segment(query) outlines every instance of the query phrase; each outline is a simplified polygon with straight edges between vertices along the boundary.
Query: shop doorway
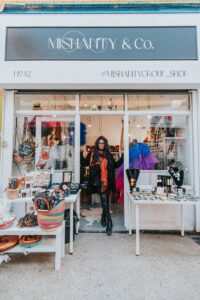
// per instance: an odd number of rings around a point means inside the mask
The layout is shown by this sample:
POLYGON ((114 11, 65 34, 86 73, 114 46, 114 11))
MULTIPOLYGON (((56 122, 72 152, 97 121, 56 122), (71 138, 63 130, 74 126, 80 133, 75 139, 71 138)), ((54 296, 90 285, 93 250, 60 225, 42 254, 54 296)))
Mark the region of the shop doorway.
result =
MULTIPOLYGON (((115 161, 119 160, 123 151, 123 115, 111 115, 81 115, 81 148, 82 149, 85 157, 93 149, 95 142, 99 136, 104 136, 108 141, 110 147, 110 151, 112 154, 115 161)), ((81 215, 80 230, 88 232, 101 232, 105 231, 105 228, 101 226, 101 219, 102 209, 100 196, 96 194, 91 195, 88 189, 89 167, 81 166, 80 175, 82 186, 82 190, 80 202, 81 202, 80 215, 81 215)), ((117 169, 115 169, 115 180, 117 191, 110 193, 110 210, 113 223, 113 231, 118 232, 125 231, 124 222, 124 198, 122 194, 120 197, 120 190, 118 189, 119 181, 123 180, 123 164, 117 169)))

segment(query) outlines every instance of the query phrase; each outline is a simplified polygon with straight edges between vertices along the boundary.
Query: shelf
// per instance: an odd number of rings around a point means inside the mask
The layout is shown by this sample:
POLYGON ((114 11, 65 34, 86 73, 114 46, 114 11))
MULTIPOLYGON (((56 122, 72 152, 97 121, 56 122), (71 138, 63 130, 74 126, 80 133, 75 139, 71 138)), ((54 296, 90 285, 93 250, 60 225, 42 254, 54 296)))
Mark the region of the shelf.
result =
POLYGON ((54 253, 56 250, 56 239, 54 238, 43 238, 38 244, 30 248, 26 248, 22 246, 19 244, 13 248, 7 251, 4 252, 6 253, 25 253, 23 254, 30 253, 54 253))
POLYGON ((153 142, 155 143, 159 141, 172 140, 183 140, 187 138, 184 137, 163 137, 165 138, 157 139, 153 142))
MULTIPOLYGON (((12 199, 8 199, 8 202, 13 204, 16 203, 33 203, 32 198, 33 197, 29 197, 25 198, 20 198, 12 199)), ((76 200, 80 193, 80 189, 77 194, 72 194, 67 197, 65 197, 65 203, 72 202, 76 202, 76 200)))
POLYGON ((14 203, 12 204, 17 203, 31 203, 32 202, 33 204, 32 197, 27 197, 25 198, 21 198, 11 199, 7 198, 9 203, 14 203))
POLYGON ((39 226, 31 227, 18 227, 17 224, 17 220, 13 225, 6 229, 1 229, 0 232, 0 236, 7 235, 21 235, 19 236, 26 235, 55 235, 62 230, 64 226, 64 221, 63 223, 60 227, 50 230, 42 230, 39 226))

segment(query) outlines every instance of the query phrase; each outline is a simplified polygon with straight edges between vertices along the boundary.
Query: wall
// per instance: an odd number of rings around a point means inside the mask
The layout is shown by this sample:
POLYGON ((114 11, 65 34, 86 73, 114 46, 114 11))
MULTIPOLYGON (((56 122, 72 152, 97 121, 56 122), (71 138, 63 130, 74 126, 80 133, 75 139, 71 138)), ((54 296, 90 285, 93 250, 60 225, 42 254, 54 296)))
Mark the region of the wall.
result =
MULTIPOLYGON (((6 88, 31 89, 31 88, 44 89, 141 89, 186 89, 184 88, 195 89, 200 87, 200 61, 194 61, 158 61, 85 61, 21 61, 12 62, 10 61, 4 62, 5 47, 3 45, 0 50, 0 84, 6 88), (105 75, 105 70, 110 72, 113 70, 120 70, 124 75, 128 70, 141 71, 147 70, 151 72, 156 70, 163 71, 165 75, 163 77, 157 76, 152 76, 144 77, 137 73, 137 77, 122 75, 114 77, 105 75), (31 77, 16 77, 16 71, 27 71, 31 72, 31 77), (184 70, 186 75, 182 77, 178 75, 177 71, 184 70), (175 77, 168 76, 171 70, 175 70, 175 77)), ((200 21, 199 14, 145 14, 125 15, 121 14, 117 15, 106 14, 90 15, 78 15, 74 14, 65 16, 66 15, 45 15, 45 19, 42 15, 22 15, 1 15, 0 22, 0 44, 5 45, 6 26, 49 26, 54 27, 73 26, 77 27, 88 26, 119 26, 167 26, 196 26, 200 29, 200 21)), ((198 45, 200 50, 200 30, 198 30, 198 45)))
POLYGON ((122 117, 120 116, 89 116, 91 117, 85 116, 81 116, 81 121, 87 125, 87 144, 89 145, 93 145, 98 136, 103 135, 108 139, 110 145, 120 145, 120 141, 122 125, 122 117), (91 127, 88 127, 89 122, 91 125, 91 127))

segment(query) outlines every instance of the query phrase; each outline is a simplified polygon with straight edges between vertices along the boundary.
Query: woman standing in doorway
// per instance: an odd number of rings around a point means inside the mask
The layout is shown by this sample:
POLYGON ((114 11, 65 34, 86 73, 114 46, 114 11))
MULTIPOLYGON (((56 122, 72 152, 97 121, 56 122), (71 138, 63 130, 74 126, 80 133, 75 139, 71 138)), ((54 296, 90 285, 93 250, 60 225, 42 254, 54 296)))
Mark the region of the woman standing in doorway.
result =
POLYGON ((95 142, 94 150, 88 153, 87 157, 85 159, 81 150, 81 159, 80 161, 82 166, 88 166, 90 167, 88 188, 90 193, 93 194, 97 193, 100 195, 102 208, 103 209, 102 213, 101 222, 101 226, 106 227, 106 231, 109 236, 112 232, 112 221, 110 213, 109 204, 109 195, 110 191, 116 192, 115 179, 115 168, 118 168, 123 162, 123 154, 118 161, 115 161, 109 149, 108 141, 105 137, 101 136, 95 142))

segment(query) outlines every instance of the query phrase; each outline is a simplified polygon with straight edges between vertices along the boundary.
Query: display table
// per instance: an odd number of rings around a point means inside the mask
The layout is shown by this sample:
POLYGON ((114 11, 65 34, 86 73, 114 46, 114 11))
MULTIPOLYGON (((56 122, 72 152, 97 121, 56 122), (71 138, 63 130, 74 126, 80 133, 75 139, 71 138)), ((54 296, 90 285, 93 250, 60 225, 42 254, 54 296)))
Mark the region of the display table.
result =
MULTIPOLYGON (((44 238, 36 245, 28 249, 23 247, 19 244, 13 248, 4 253, 22 253, 26 254, 31 253, 55 253, 55 269, 60 271, 61 263, 61 257, 64 257, 65 251, 65 224, 64 220, 61 226, 55 229, 51 230, 42 230, 39 226, 31 227, 21 227, 17 226, 17 220, 12 226, 6 229, 0 229, 0 236, 9 235, 16 235, 20 236, 25 235, 40 235, 44 238)), ((79 220, 80 218, 80 189, 77 194, 70 195, 65 198, 65 203, 70 203, 70 234, 69 253, 73 255, 73 210, 75 202, 76 204, 76 210, 79 220)), ((27 198, 7 199, 9 203, 13 204, 22 203, 26 205, 26 211, 28 202, 33 204, 32 197, 27 198)), ((79 223, 77 223, 76 228, 76 233, 78 233, 79 223)))
POLYGON ((22 253, 26 254, 31 253, 55 253, 55 268, 56 270, 60 270, 61 264, 61 257, 64 257, 65 253, 65 222, 63 222, 61 226, 53 230, 46 231, 41 229, 39 226, 31 227, 32 228, 25 227, 21 228, 17 226, 17 222, 15 222, 12 226, 6 229, 4 229, 0 230, 0 236, 7 235, 16 235, 20 236, 25 235, 40 235, 42 236, 42 240, 36 245, 31 248, 27 248, 29 249, 23 247, 19 244, 13 248, 9 250, 5 251, 5 253, 22 253))
MULTIPOLYGON (((70 235, 69 252, 71 254, 73 254, 73 210, 75 202, 76 204, 76 210, 79 220, 80 218, 80 189, 77 194, 70 195, 66 197, 65 198, 65 203, 69 203, 70 205, 70 235)), ((21 198, 11 199, 13 200, 8 199, 9 203, 13 203, 11 204, 18 203, 23 203, 26 205, 29 203, 33 203, 32 198, 33 197, 29 197, 27 198, 21 198)), ((79 226, 80 222, 79 221, 76 225, 76 234, 78 234, 79 226)), ((1 234, 1 230, 0 232, 1 234)))
MULTIPOLYGON (((80 219, 80 191, 82 190, 79 190, 77 194, 71 195, 67 197, 65 197, 65 203, 69 203, 70 205, 70 238, 69 249, 70 249, 69 253, 72 254, 73 254, 73 232, 74 228, 73 223, 73 211, 74 203, 76 203, 76 212, 78 216, 79 221, 80 219)), ((76 225, 76 234, 78 234, 79 227, 80 225, 80 220, 76 225)))
POLYGON ((181 209, 181 236, 184 236, 184 206, 187 205, 195 205, 195 207, 198 202, 193 196, 189 201, 185 196, 180 196, 176 197, 176 196, 169 198, 163 195, 158 195, 154 196, 153 194, 147 193, 136 192, 134 193, 128 193, 129 215, 129 235, 133 234, 132 233, 131 223, 132 217, 132 204, 136 205, 135 206, 135 213, 136 235, 136 255, 139 256, 140 254, 140 206, 143 205, 147 206, 158 205, 179 205, 181 209))

